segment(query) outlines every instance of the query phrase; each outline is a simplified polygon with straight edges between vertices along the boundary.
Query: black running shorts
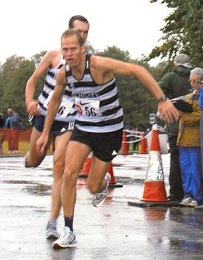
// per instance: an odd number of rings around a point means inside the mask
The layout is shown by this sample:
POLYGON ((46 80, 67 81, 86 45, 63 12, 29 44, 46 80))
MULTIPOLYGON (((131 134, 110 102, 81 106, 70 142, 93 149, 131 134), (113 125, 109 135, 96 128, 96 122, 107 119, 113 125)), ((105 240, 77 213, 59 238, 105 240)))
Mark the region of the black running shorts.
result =
MULTIPOLYGON (((54 136, 58 136, 63 134, 68 131, 72 131, 74 127, 74 121, 68 122, 54 121, 51 128, 50 133, 54 136)), ((32 121, 33 125, 38 131, 42 132, 44 127, 45 119, 46 118, 42 115, 38 116, 34 116, 33 120, 32 121)))
POLYGON ((77 127, 75 127, 72 134, 70 138, 70 141, 79 141, 77 142, 83 143, 91 147, 94 155, 95 156, 99 159, 106 162, 110 162, 118 153, 121 147, 122 142, 123 130, 121 129, 113 132, 101 133, 95 133, 83 131, 78 130, 77 127))

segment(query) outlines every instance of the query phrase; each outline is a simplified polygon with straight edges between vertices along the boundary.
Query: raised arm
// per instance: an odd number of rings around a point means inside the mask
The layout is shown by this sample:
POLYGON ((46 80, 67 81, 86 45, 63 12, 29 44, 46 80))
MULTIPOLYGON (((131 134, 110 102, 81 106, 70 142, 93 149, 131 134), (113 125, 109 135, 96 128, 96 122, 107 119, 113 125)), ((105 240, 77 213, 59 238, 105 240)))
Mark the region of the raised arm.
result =
POLYGON ((52 62, 58 51, 56 50, 54 51, 50 51, 46 53, 35 70, 32 75, 27 82, 25 90, 25 102, 27 110, 28 113, 32 115, 36 115, 40 113, 37 110, 38 100, 34 99, 34 95, 36 90, 38 80, 42 77, 45 76, 46 71, 47 73, 48 68, 52 66, 52 62))
POLYGON ((95 56, 93 58, 93 72, 94 70, 94 66, 96 70, 104 71, 103 72, 103 81, 106 82, 111 79, 114 75, 120 75, 133 76, 139 79, 142 83, 153 95, 157 100, 159 102, 158 107, 158 112, 163 115, 165 119, 169 122, 173 122, 174 120, 178 120, 179 114, 178 110, 176 109, 170 100, 166 99, 162 90, 152 75, 142 66, 132 63, 128 63, 109 58, 106 58, 95 56))
POLYGON ((39 150, 42 151, 44 150, 47 144, 48 140, 49 133, 55 117, 56 115, 61 102, 61 99, 64 93, 66 83, 65 68, 64 66, 63 66, 58 73, 56 77, 56 86, 55 86, 53 94, 49 102, 47 110, 47 113, 43 130, 41 137, 38 139, 37 144, 39 150))

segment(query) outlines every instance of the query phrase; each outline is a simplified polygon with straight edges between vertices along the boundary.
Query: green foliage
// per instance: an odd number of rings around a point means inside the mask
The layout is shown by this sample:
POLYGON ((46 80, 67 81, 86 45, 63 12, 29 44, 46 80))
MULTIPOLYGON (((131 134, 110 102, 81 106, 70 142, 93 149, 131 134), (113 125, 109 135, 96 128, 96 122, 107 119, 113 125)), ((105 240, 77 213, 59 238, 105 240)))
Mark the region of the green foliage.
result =
POLYGON ((97 55, 108 57, 120 60, 126 62, 130 61, 130 59, 129 52, 127 51, 122 51, 118 48, 115 46, 111 46, 113 47, 106 47, 108 48, 103 51, 105 52, 97 52, 97 55))
POLYGON ((40 62, 42 57, 46 54, 47 51, 42 51, 38 54, 36 54, 31 57, 31 61, 32 59, 36 65, 40 63, 38 62, 40 62))
MULTIPOLYGON (((25 88, 27 81, 32 74, 35 69, 36 63, 32 60, 27 60, 23 57, 19 57, 15 55, 7 59, 1 68, 0 75, 0 89, 1 93, 0 100, 0 111, 4 113, 5 118, 7 114, 6 112, 9 107, 13 108, 21 117, 25 127, 29 126, 28 120, 28 115, 26 111, 25 102, 25 88)), ((39 90, 36 94, 36 96, 39 95, 39 90)))
MULTIPOLYGON (((147 59, 148 61, 156 57, 167 57, 171 60, 179 53, 183 52, 187 54, 191 57, 191 62, 194 66, 203 67, 203 35, 202 31, 203 25, 203 0, 161 0, 160 2, 165 5, 169 8, 171 8, 171 12, 169 16, 164 19, 166 25, 160 30, 163 32, 163 36, 161 39, 163 43, 159 46, 155 46, 147 59)), ((150 3, 159 2, 159 0, 150 0, 150 3)))

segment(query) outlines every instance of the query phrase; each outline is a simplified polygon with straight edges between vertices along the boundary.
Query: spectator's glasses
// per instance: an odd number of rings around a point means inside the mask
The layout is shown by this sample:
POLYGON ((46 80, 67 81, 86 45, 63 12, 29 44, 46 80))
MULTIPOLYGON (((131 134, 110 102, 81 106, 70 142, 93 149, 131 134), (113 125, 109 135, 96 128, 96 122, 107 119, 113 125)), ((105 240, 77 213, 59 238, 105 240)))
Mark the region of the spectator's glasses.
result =
POLYGON ((199 80, 189 80, 190 83, 199 84, 203 83, 199 80))

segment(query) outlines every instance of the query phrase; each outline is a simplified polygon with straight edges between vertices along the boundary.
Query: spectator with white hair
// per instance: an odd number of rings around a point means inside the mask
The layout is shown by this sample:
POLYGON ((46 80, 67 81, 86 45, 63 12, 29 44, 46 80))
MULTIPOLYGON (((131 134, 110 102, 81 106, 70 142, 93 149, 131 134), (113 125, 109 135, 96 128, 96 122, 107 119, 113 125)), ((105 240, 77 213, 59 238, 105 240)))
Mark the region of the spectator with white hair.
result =
MULTIPOLYGON (((194 71, 195 71, 198 78, 198 80, 196 80, 196 84, 200 84, 200 92, 199 105, 201 110, 203 110, 203 68, 195 68, 194 71)), ((203 171, 203 113, 201 113, 200 126, 200 132, 201 148, 201 155, 202 171, 203 171)), ((195 209, 203 209, 203 204, 200 205, 195 207, 195 209)), ((203 177, 203 173, 202 172, 202 175, 203 177)), ((194 78, 193 82, 195 80, 194 78)))
POLYGON ((201 86, 201 82, 203 79, 203 69, 199 68, 193 68, 190 73, 190 77, 189 81, 193 89, 193 93, 188 101, 192 104, 192 112, 180 112, 179 125, 179 129, 177 143, 179 146, 180 163, 182 178, 183 187, 184 193, 184 197, 180 205, 195 207, 203 203, 203 181, 202 174, 201 151, 201 141, 200 126, 201 110, 199 104, 200 90, 201 86))

